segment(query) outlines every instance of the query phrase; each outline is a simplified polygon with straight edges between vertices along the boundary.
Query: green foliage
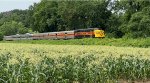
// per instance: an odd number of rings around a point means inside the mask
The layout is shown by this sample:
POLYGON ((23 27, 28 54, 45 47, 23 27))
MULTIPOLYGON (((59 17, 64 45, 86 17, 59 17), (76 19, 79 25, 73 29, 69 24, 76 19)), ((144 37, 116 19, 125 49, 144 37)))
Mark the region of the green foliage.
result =
POLYGON ((101 27, 102 29, 106 29, 106 23, 108 19, 111 14, 112 13, 108 10, 107 9, 108 3, 109 5, 109 0, 107 1, 103 0, 99 1, 63 1, 51 1, 43 0, 43 1, 35 6, 33 11, 33 18, 34 22, 32 25, 33 29, 38 31, 41 32, 51 31, 66 30, 71 30, 84 28, 95 27, 101 27))
POLYGON ((120 57, 116 59, 117 58, 106 58, 103 63, 104 63, 105 68, 106 66, 106 71, 104 72, 108 72, 106 73, 110 74, 110 77, 109 76, 107 77, 112 79, 112 80, 115 79, 119 79, 134 80, 138 80, 145 79, 145 80, 149 79, 149 75, 150 77, 149 72, 150 70, 148 69, 147 69, 150 65, 148 65, 150 62, 149 60, 140 59, 140 57, 138 58, 139 57, 135 57, 131 55, 132 56, 128 55, 130 56, 120 56, 120 57), (141 73, 141 74, 138 73, 142 72, 141 73), (124 58, 127 57, 129 58, 124 58), (139 70, 136 70, 137 69, 139 70))
POLYGON ((139 37, 149 37, 150 35, 149 31, 150 33, 150 26, 149 28, 150 24, 150 20, 149 15, 147 15, 142 12, 138 12, 134 14, 133 14, 129 22, 123 26, 127 26, 125 27, 120 27, 121 30, 122 28, 122 30, 125 34, 126 37, 136 38, 139 37))
POLYGON ((58 6, 57 2, 51 1, 53 2, 49 1, 42 1, 42 2, 36 5, 33 11, 33 17, 34 23, 32 24, 31 25, 34 31, 35 30, 41 32, 56 31, 57 31, 57 4, 58 6))
POLYGON ((106 36, 110 38, 114 38, 113 37, 117 38, 121 38, 124 34, 121 30, 122 29, 117 28, 123 23, 121 23, 121 19, 119 18, 122 18, 118 15, 112 14, 108 21, 108 25, 107 23, 108 27, 106 29, 106 33, 107 35, 106 36))
POLYGON ((0 27, 1 33, 2 31, 4 35, 11 35, 20 34, 24 34, 28 32, 28 29, 24 27, 24 25, 20 22, 18 23, 14 21, 10 22, 6 22, 1 26, 0 27))
MULTIPOLYGON (((105 83, 115 83, 122 79, 129 82, 136 81, 146 81, 150 79, 150 60, 145 58, 144 59, 140 57, 136 57, 136 55, 121 55, 117 56, 113 54, 110 54, 114 56, 107 56, 109 57, 103 56, 98 56, 93 54, 89 54, 85 51, 79 55, 74 56, 72 55, 62 56, 57 58, 53 57, 44 56, 38 55, 40 56, 30 56, 30 58, 23 59, 20 55, 14 55, 10 52, 6 52, 5 54, 0 54, 0 60, 1 64, 0 69, 1 67, 0 76, 0 82, 7 82, 14 83, 18 82, 37 83, 46 83, 44 82, 53 83, 59 83, 57 82, 66 83, 75 83, 73 82, 82 83, 98 83, 96 82, 105 83), (30 60, 33 58, 37 58, 38 57, 42 57, 40 58, 41 60, 36 64, 32 63, 30 60), (12 63, 8 62, 11 60, 12 63), (106 57, 103 59, 101 58, 106 57)), ((30 53, 36 54, 34 53, 39 53, 41 52, 36 49, 38 51, 34 51, 30 53)), ((102 54, 105 52, 101 51, 97 52, 102 54)), ((40 54, 44 55, 44 51, 40 54)))
POLYGON ((0 32, 0 41, 3 40, 3 34, 4 33, 0 32))
MULTIPOLYGON (((140 1, 142 0, 132 0, 128 1, 126 0, 122 0, 120 1, 116 1, 115 4, 116 4, 114 9, 119 12, 123 12, 123 14, 121 14, 120 19, 123 19, 120 21, 121 23, 118 28, 118 30, 119 30, 125 35, 122 37, 131 38, 147 37, 150 37, 150 33, 147 33, 150 31, 149 28, 150 30, 149 26, 150 22, 149 19, 150 21, 150 16, 149 12, 150 12, 149 8, 150 2, 146 0, 140 1)), ((116 31, 115 29, 114 32, 116 31)), ((117 21, 116 22, 117 24, 117 21)))
POLYGON ((25 25, 27 28, 27 25, 28 27, 30 22, 27 20, 31 19, 26 17, 30 16, 28 15, 28 11, 26 10, 20 10, 16 9, 11 11, 5 12, 0 13, 0 26, 4 24, 6 22, 16 21, 17 22, 22 22, 24 26, 25 25))
POLYGON ((106 38, 102 39, 96 38, 86 38, 84 39, 80 39, 64 40, 27 40, 11 41, 3 41, 0 43, 22 43, 37 44, 41 44, 56 45, 99 45, 114 46, 118 46, 125 47, 123 46, 130 47, 150 47, 150 43, 148 42, 150 42, 150 38, 142 38, 134 39, 128 38, 130 39, 125 38, 121 38, 117 39, 113 38, 106 38))
POLYGON ((11 11, 0 13, 0 26, 4 25, 6 22, 10 22, 14 21, 18 23, 21 22, 25 27, 30 28, 31 28, 33 32, 49 32, 58 31, 71 30, 85 28, 91 28, 96 27, 101 28, 106 31, 104 32, 109 35, 106 36, 111 38, 115 37, 116 38, 126 37, 124 38, 135 38, 146 37, 150 37, 149 29, 150 19, 150 2, 147 0, 108 0, 88 1, 62 1, 58 0, 54 1, 45 0, 41 0, 41 2, 35 4, 30 6, 28 10, 18 10, 16 9, 11 11))

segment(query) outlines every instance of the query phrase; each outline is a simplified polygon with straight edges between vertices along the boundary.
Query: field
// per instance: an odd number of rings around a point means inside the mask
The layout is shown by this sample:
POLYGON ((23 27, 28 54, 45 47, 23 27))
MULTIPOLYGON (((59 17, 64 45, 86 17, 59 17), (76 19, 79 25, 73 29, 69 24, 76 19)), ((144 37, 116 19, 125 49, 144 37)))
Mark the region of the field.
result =
POLYGON ((0 83, 23 83, 21 82, 28 83, 106 83, 129 82, 133 81, 140 82, 145 81, 145 82, 150 80, 150 48, 124 47, 107 46, 91 45, 92 46, 84 45, 51 45, 33 44, 29 44, 7 43, 0 43, 0 83))

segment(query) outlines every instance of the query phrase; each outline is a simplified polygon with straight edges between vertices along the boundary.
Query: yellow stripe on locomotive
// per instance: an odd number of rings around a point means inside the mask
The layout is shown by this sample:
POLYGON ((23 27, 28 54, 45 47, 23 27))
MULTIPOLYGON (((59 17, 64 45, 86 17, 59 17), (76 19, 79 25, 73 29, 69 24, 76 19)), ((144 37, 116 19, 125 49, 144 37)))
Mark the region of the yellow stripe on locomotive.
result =
POLYGON ((96 38, 105 37, 104 30, 94 30, 94 34, 96 38))

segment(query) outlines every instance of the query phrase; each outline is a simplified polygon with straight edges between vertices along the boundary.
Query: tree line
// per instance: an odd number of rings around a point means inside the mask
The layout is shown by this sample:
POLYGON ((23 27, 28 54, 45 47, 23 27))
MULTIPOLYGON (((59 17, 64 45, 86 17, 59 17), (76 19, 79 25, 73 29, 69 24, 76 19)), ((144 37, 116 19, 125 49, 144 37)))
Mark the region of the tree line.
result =
POLYGON ((27 10, 20 10, 16 9, 11 11, 5 12, 0 13, 0 34, 7 35, 19 34, 23 34, 29 32, 51 32, 56 31, 71 30, 78 29, 91 28, 98 27, 104 30, 105 30, 106 34, 107 37, 111 37, 120 38, 124 37, 129 38, 150 37, 150 1, 148 0, 98 0, 94 1, 92 0, 82 1, 78 0, 64 1, 59 0, 53 1, 45 0, 41 0, 41 2, 35 4, 30 6, 27 10))

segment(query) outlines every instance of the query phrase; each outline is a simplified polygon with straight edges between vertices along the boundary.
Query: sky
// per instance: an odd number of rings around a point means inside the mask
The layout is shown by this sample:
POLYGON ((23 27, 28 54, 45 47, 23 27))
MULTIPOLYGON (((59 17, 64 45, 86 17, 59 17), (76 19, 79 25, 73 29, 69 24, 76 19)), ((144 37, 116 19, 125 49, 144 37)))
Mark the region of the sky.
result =
POLYGON ((24 9, 22 10, 27 9, 28 9, 28 7, 34 3, 37 3, 41 1, 39 0, 0 0, 0 12, 4 12, 9 11, 15 9, 24 9))

